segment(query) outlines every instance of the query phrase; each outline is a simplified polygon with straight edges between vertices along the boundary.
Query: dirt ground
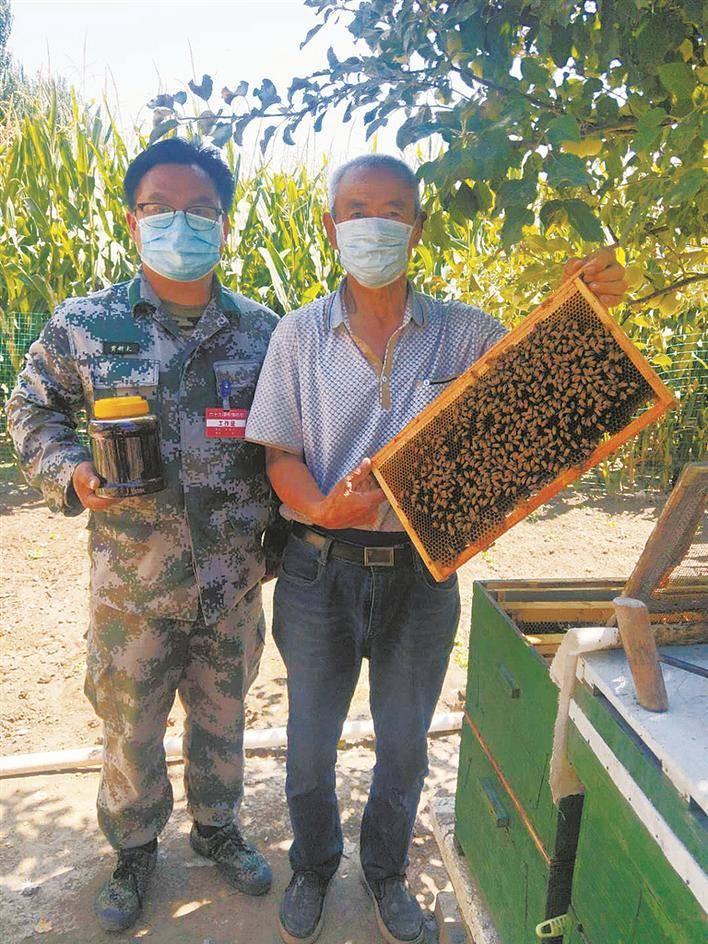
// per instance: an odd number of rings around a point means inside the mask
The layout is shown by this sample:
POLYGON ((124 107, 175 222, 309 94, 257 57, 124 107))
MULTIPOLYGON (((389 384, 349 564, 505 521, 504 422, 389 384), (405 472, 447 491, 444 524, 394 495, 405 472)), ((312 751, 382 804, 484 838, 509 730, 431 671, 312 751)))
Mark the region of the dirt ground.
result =
MULTIPOLYGON (((8 476, 0 485, 0 753, 4 754, 50 750, 100 743, 100 727, 82 693, 87 612, 87 572, 85 519, 51 515, 36 494, 8 476)), ((95 824, 94 808, 97 774, 89 772, 0 781, 0 925, 3 943, 37 941, 89 944, 105 940, 91 918, 91 899, 105 871, 107 847, 95 824)), ((225 888, 212 869, 196 858, 185 841, 189 826, 181 785, 181 767, 172 766, 176 808, 161 845, 159 890, 146 912, 144 924, 120 939, 192 944, 265 944, 275 940, 277 901, 288 878, 287 853, 289 830, 283 799, 283 753, 251 756, 247 764, 248 793, 243 816, 254 838, 270 853, 276 877, 275 893, 256 903, 225 888)), ((439 708, 454 710, 461 705, 472 586, 474 579, 523 577, 624 578, 631 571, 659 513, 660 504, 648 498, 588 498, 569 492, 515 527, 486 552, 471 560, 460 572, 463 608, 458 639, 439 708)), ((365 944, 378 940, 367 903, 356 876, 357 827, 372 763, 370 745, 353 745, 341 752, 339 779, 348 855, 337 879, 339 890, 322 944, 365 944)), ((287 708, 284 667, 269 636, 259 676, 248 698, 248 723, 253 729, 285 724, 287 708)), ((412 851, 411 877, 422 902, 429 908, 446 881, 423 806, 412 851)), ((455 789, 457 737, 445 737, 431 741, 431 776, 426 797, 436 788, 455 789)), ((368 716, 368 688, 363 674, 349 716, 354 719, 368 716)), ((181 730, 182 708, 175 704, 167 730, 177 734, 181 730)), ((272 582, 265 593, 266 612, 271 614, 272 582)))

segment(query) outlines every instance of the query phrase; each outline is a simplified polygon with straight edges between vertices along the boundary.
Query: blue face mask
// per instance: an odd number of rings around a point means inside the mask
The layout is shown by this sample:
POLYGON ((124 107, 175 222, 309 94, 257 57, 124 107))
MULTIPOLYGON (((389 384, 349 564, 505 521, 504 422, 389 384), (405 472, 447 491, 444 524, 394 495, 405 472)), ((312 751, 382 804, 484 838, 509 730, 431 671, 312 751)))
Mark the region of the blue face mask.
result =
POLYGON ((413 227, 401 222, 384 218, 369 217, 355 219, 336 224, 337 242, 343 268, 361 285, 374 289, 383 287, 395 281, 405 273, 408 265, 410 239, 413 232, 413 227))
POLYGON ((219 262, 221 245, 222 225, 220 220, 212 221, 178 210, 169 225, 164 226, 172 214, 162 214, 138 220, 141 241, 140 258, 152 270, 166 278, 179 282, 193 282, 207 275, 219 262), (198 230, 191 228, 187 221, 187 217, 198 226, 198 230))

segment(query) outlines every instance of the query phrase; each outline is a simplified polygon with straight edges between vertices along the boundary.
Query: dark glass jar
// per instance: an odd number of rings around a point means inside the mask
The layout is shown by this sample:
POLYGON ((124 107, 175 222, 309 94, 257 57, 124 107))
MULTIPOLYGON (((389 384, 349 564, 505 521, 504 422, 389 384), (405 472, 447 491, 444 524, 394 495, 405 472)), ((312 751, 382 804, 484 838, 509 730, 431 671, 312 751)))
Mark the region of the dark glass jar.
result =
POLYGON ((115 397, 97 400, 94 405, 94 418, 90 421, 88 429, 92 449, 93 463, 102 484, 96 489, 96 494, 103 497, 124 498, 150 494, 164 489, 166 484, 160 446, 159 426, 157 417, 149 413, 147 401, 139 396, 115 397))

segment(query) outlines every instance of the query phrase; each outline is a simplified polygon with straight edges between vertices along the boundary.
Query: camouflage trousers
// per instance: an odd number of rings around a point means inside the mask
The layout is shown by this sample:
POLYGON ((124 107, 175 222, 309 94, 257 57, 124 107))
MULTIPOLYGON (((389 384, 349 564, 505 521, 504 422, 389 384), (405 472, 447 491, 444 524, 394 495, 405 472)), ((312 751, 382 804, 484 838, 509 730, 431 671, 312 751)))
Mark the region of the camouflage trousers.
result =
POLYGON ((208 625, 200 614, 196 622, 147 618, 94 603, 89 627, 85 692, 103 723, 104 758, 97 804, 99 825, 114 848, 127 848, 147 843, 162 831, 172 811, 173 797, 163 746, 168 716, 177 692, 186 711, 183 747, 185 761, 184 778, 189 814, 206 825, 224 825, 236 817, 243 791, 244 698, 258 671, 264 640, 265 624, 261 601, 261 587, 257 584, 226 617, 208 625))

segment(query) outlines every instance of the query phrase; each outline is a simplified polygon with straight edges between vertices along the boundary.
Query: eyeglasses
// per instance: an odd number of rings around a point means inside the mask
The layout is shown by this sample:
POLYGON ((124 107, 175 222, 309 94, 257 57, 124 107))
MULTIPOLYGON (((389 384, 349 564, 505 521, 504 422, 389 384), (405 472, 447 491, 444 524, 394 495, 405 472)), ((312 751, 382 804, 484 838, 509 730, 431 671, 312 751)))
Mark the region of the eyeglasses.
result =
POLYGON ((223 215, 222 210, 212 206, 204 205, 189 206, 182 210, 177 210, 169 205, 157 203, 140 203, 135 206, 149 222, 150 228, 163 229, 168 229, 173 223, 176 213, 184 213, 187 225, 195 231, 203 231, 211 229, 214 223, 218 221, 223 215))

